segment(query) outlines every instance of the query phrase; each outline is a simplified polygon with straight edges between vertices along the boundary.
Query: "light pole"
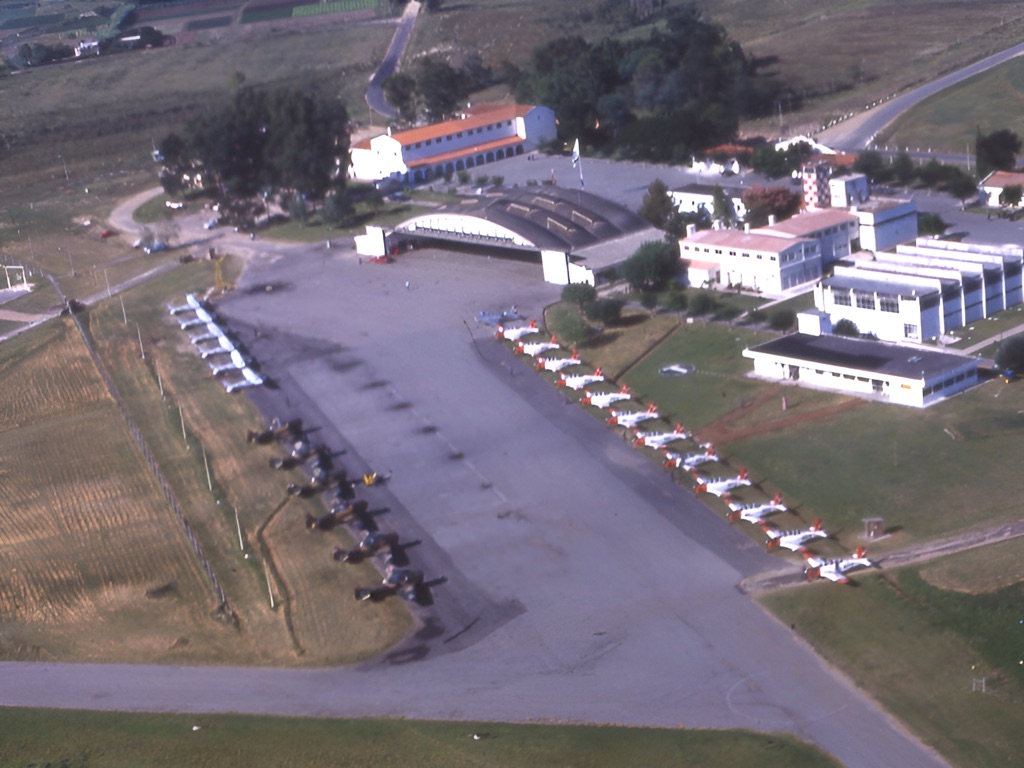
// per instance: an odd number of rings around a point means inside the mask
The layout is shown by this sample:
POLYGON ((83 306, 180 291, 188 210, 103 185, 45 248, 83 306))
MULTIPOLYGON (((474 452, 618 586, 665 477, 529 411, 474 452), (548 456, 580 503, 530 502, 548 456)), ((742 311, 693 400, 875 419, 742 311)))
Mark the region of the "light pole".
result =
POLYGON ((66 182, 70 180, 68 171, 65 160, 62 155, 58 155, 58 158, 61 160, 66 179, 66 182))

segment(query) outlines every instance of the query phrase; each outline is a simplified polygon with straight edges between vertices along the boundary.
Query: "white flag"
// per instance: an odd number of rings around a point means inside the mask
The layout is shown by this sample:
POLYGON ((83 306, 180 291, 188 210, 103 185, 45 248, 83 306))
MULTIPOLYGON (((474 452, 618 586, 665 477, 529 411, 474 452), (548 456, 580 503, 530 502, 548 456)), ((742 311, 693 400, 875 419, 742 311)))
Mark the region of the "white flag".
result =
POLYGON ((571 158, 573 167, 576 167, 580 160, 580 149, 578 137, 575 141, 572 151, 571 158))

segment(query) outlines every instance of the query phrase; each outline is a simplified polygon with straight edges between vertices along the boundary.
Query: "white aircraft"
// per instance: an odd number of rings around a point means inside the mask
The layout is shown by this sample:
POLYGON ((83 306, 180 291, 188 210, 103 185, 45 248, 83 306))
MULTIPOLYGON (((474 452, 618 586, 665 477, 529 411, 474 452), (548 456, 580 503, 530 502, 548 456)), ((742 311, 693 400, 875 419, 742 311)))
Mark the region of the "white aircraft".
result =
POLYGON ((597 368, 593 374, 588 374, 570 375, 560 374, 559 380, 555 382, 557 387, 568 387, 575 390, 580 390, 591 384, 606 381, 601 368, 597 368))
POLYGON ((759 525, 765 517, 780 512, 786 511, 787 507, 783 504, 781 494, 777 493, 769 502, 763 503, 742 505, 734 502, 726 502, 730 510, 727 517, 730 522, 742 520, 759 525))
POLYGON ((230 353, 236 351, 236 348, 231 340, 226 336, 221 336, 217 337, 217 344, 214 346, 200 349, 201 358, 204 359, 215 356, 230 353))
POLYGON ((544 370, 555 372, 559 371, 564 368, 582 364, 578 356, 578 352, 574 350, 570 357, 539 357, 535 366, 537 371, 544 370))
POLYGON ((187 311, 194 311, 203 307, 194 294, 188 293, 190 294, 186 294, 186 304, 182 305, 168 305, 167 308, 172 315, 187 311))
POLYGON ((549 342, 525 342, 519 341, 515 348, 516 353, 523 354, 534 357, 544 352, 554 349, 561 348, 554 334, 549 342))
POLYGON ((804 551, 804 544, 816 538, 828 538, 828 534, 821 528, 821 519, 816 519, 811 528, 804 530, 796 530, 782 531, 769 527, 767 523, 760 523, 767 537, 767 545, 769 549, 785 548, 794 551, 804 551))
POLYGON ((686 432, 682 425, 676 424, 672 432, 645 432, 637 431, 634 441, 634 445, 639 446, 644 446, 656 449, 660 449, 672 442, 679 440, 689 439, 692 437, 691 433, 686 432))
POLYGON ((219 376, 227 371, 236 370, 242 370, 247 368, 247 364, 238 349, 230 351, 230 362, 223 364, 219 364, 211 362, 209 366, 214 376, 219 376))
POLYGON ((260 376, 247 367, 240 368, 243 375, 243 379, 235 381, 221 380, 223 381, 226 392, 231 393, 239 389, 254 387, 262 385, 264 381, 260 376))
POLYGON ((805 574, 809 580, 821 577, 839 583, 846 583, 850 580, 844 575, 847 571, 862 567, 875 567, 874 563, 866 558, 866 550, 862 547, 858 547, 851 558, 822 559, 809 553, 804 554, 806 562, 805 574))
POLYGON ((664 463, 665 469, 672 469, 681 467, 689 471, 691 471, 702 464, 710 462, 716 462, 720 460, 712 443, 704 443, 699 446, 705 449, 703 453, 694 453, 684 455, 666 450, 666 460, 664 463))
POLYGON ((655 404, 651 403, 646 411, 640 411, 636 412, 628 411, 611 411, 611 416, 606 420, 609 425, 614 425, 623 426, 629 428, 635 428, 637 424, 647 420, 661 418, 656 409, 655 404))
POLYGON ((580 403, 586 405, 590 405, 600 409, 605 409, 610 407, 613 403, 631 399, 631 395, 627 386, 624 385, 618 392, 595 393, 585 390, 583 399, 581 398, 580 403))
POLYGON ((496 339, 504 339, 510 341, 518 341, 524 336, 540 332, 536 320, 531 320, 528 325, 508 327, 502 325, 498 325, 494 335, 496 339))
POLYGON ((225 337, 227 335, 214 323, 208 323, 206 329, 198 333, 190 336, 189 339, 193 344, 197 344, 201 342, 217 338, 225 337))
POLYGON ((214 322, 213 318, 206 310, 201 307, 192 309, 195 313, 195 317, 179 322, 180 329, 184 329, 203 324, 209 324, 214 322))
POLYGON ((699 493, 706 492, 720 497, 734 488, 742 486, 750 486, 752 483, 748 476, 748 471, 744 467, 736 477, 728 478, 704 478, 696 476, 699 483, 695 489, 695 493, 699 493))

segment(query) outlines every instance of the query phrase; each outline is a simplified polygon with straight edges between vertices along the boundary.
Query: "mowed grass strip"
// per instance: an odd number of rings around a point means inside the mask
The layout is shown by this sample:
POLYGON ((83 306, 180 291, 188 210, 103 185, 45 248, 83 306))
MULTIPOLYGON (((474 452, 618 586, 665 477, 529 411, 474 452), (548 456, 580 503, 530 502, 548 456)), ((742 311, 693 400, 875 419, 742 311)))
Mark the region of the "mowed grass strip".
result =
POLYGON ((423 768, 457 768, 461 766, 515 768, 633 766, 696 765, 711 768, 750 765, 760 768, 822 768, 839 765, 823 753, 787 734, 759 734, 735 730, 712 731, 561 725, 373 720, 296 719, 242 716, 128 714, 96 712, 8 709, 0 711, 0 725, 5 735, 5 750, 0 756, 0 766, 35 764, 65 765, 71 768, 93 764, 98 755, 108 768, 158 768, 162 766, 287 765, 318 766, 394 766, 404 763, 423 768))
MULTIPOLYGON (((1020 703, 1024 688, 1020 642, 1024 585, 1020 582, 981 594, 966 594, 937 588, 922 577, 931 566, 890 571, 859 571, 852 575, 858 586, 851 588, 824 582, 767 594, 761 601, 784 622, 792 625, 823 656, 840 667, 920 737, 954 765, 983 767, 1013 765, 1024 751, 1024 734, 1020 727, 1020 703)), ((1019 562, 1024 552, 1024 542, 1018 539, 996 550, 987 546, 984 550, 1004 563, 1019 562)), ((942 560, 953 564, 985 555, 978 553, 961 553, 942 560)))

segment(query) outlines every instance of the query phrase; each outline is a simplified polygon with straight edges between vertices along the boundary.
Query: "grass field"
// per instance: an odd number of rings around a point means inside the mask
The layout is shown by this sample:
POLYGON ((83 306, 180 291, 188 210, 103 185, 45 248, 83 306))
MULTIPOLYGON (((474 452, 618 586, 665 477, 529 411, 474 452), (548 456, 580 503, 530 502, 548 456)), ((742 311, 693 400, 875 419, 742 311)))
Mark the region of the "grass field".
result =
POLYGON ((841 668, 954 765, 977 767, 1013 765, 1024 750, 1024 735, 1020 728, 1020 703, 1024 694, 1024 667, 1021 662, 1020 639, 1024 590, 1018 566, 1024 556, 1024 542, 1018 540, 950 557, 930 566, 858 576, 858 588, 844 589, 825 583, 768 594, 761 601, 785 622, 793 625, 823 656, 841 668), (1007 584, 1005 568, 1016 568, 1017 583, 1007 584), (1003 565, 979 577, 986 561, 1003 565))
POLYGON ((527 725, 463 722, 356 721, 229 716, 130 715, 115 713, 35 710, 0 710, 0 727, 5 735, 0 747, 0 766, 53 765, 82 768, 100 763, 107 768, 159 768, 163 766, 360 766, 367 768, 408 764, 419 768, 496 767, 507 768, 647 766, 678 765, 747 765, 759 768, 823 768, 837 764, 817 750, 784 734, 755 734, 744 731, 697 731, 561 725, 527 725))
POLYGON ((1017 57, 994 69, 963 82, 923 102, 898 120, 878 137, 878 144, 912 148, 931 149, 937 152, 973 153, 977 132, 989 133, 1003 128, 1024 136, 1024 63, 1017 57))

